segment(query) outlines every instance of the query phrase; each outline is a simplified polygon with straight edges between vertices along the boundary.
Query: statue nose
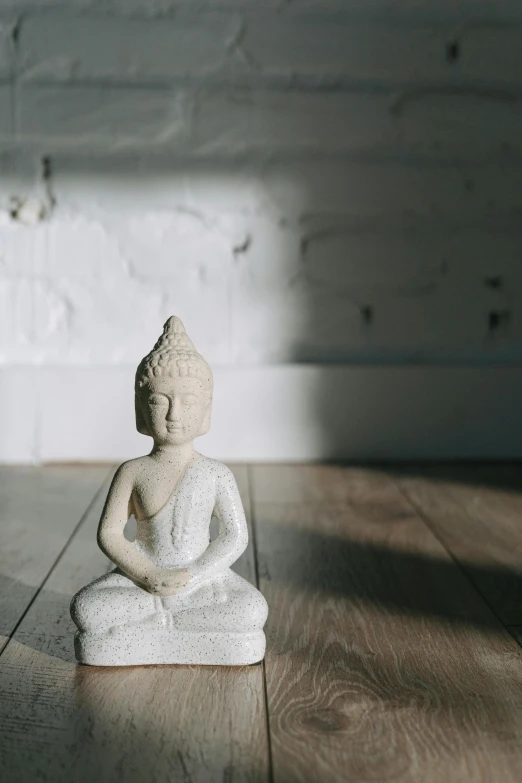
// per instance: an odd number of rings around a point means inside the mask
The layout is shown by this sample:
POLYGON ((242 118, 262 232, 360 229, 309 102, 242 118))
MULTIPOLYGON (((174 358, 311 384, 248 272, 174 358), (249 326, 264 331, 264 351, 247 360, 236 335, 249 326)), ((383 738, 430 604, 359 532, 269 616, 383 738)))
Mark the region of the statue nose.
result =
POLYGON ((179 402, 175 399, 170 402, 169 408, 166 419, 170 422, 176 422, 180 421, 180 409, 179 402))

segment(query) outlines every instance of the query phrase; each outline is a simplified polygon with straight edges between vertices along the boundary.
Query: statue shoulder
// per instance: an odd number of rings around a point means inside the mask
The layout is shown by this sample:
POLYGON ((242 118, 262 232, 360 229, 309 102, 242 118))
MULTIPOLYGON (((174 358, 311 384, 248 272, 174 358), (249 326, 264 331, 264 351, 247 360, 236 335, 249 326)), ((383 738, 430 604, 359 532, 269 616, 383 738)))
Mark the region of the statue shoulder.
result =
POLYGON ((233 472, 223 463, 215 459, 200 455, 200 465, 210 478, 211 477, 219 483, 230 483, 234 486, 236 485, 236 481, 233 472))
POLYGON ((143 470, 145 457, 139 457, 127 461, 121 464, 117 469, 114 476, 113 483, 122 482, 134 484, 135 480, 142 471, 143 470))

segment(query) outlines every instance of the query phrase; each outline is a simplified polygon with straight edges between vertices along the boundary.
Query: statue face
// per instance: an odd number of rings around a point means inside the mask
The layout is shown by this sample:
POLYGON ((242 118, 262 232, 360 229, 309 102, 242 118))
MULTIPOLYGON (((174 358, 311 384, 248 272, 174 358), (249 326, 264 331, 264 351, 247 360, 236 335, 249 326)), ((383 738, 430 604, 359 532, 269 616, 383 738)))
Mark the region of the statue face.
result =
POLYGON ((149 433, 153 438, 156 445, 181 445, 191 441, 208 430, 211 404, 211 393, 206 389, 198 378, 183 377, 179 378, 164 378, 160 377, 151 380, 140 392, 140 403, 149 433))

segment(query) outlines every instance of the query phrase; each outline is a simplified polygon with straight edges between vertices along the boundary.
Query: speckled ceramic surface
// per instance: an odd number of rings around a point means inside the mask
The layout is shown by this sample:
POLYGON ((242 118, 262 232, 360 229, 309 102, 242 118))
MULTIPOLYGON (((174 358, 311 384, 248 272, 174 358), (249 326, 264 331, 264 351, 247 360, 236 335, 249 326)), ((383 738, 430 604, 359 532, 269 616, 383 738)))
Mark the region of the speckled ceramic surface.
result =
POLYGON ((99 526, 98 544, 117 567, 78 592, 71 603, 71 614, 78 628, 74 644, 79 662, 95 665, 127 665, 164 663, 245 665, 262 660, 265 649, 264 624, 269 610, 261 592, 229 569, 248 544, 248 530, 235 479, 227 466, 196 453, 192 440, 209 430, 212 398, 212 374, 205 360, 197 353, 178 318, 171 317, 153 351, 139 364, 136 379, 136 419, 139 432, 152 436, 155 444, 149 455, 121 464, 111 486, 99 526), (131 514, 137 519, 137 534, 134 542, 127 541, 122 533, 131 514), (210 542, 209 528, 212 516, 219 518, 219 536, 210 542))

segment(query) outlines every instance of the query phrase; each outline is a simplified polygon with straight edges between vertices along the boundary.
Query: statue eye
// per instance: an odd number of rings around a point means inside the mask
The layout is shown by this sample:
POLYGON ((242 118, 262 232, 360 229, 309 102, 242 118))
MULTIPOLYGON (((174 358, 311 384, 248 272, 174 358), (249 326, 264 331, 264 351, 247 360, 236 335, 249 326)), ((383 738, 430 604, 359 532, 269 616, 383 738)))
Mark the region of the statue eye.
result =
POLYGON ((196 403, 197 399, 195 395, 185 395, 184 399, 184 403, 188 405, 192 405, 196 403))
POLYGON ((167 403, 167 399, 165 397, 158 395, 154 395, 156 396, 151 396, 149 399, 149 404, 154 405, 162 405, 167 403))

